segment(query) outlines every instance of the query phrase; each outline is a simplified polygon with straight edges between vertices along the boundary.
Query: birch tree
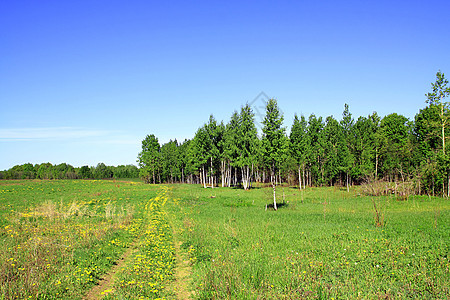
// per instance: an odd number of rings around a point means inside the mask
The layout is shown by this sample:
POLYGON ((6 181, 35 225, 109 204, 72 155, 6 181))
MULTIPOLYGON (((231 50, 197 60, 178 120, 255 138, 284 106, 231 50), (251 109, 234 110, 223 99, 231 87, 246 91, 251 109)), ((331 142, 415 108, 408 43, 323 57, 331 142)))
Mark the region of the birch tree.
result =
POLYGON ((266 114, 263 123, 262 153, 266 168, 270 169, 273 192, 274 209, 277 210, 276 195, 276 187, 275 189, 277 172, 281 164, 286 157, 288 145, 284 127, 282 127, 283 117, 278 107, 276 99, 269 99, 269 100, 266 106, 266 114))
POLYGON ((236 167, 237 159, 239 155, 238 146, 238 141, 239 119, 239 113, 236 111, 234 111, 229 122, 225 128, 223 146, 224 156, 223 154, 224 159, 222 167, 226 171, 224 176, 226 183, 224 185, 230 187, 232 182, 233 167, 236 167))
POLYGON ((297 164, 298 168, 298 173, 299 189, 302 189, 302 183, 303 185, 303 189, 306 187, 305 172, 307 157, 308 138, 307 133, 307 122, 304 116, 302 115, 300 120, 295 113, 293 124, 291 128, 290 137, 289 139, 290 143, 290 151, 291 155, 295 160, 297 164))
POLYGON ((153 179, 153 183, 156 183, 156 176, 159 171, 160 163, 160 145, 158 139, 155 135, 151 134, 146 136, 146 137, 142 142, 142 151, 138 155, 138 161, 140 168, 140 175, 148 184, 151 178, 153 179))
POLYGON ((250 181, 252 175, 257 153, 257 149, 259 146, 259 142, 257 134, 257 130, 254 121, 254 115, 250 106, 248 104, 241 108, 241 112, 239 116, 239 126, 237 129, 237 149, 238 151, 237 164, 241 170, 241 178, 244 189, 247 190, 249 189, 250 181))
POLYGON ((345 104, 344 107, 343 117, 340 123, 342 128, 343 137, 343 141, 342 146, 340 150, 341 158, 341 170, 345 173, 346 177, 346 184, 347 190, 349 193, 350 177, 350 173, 352 169, 354 162, 354 156, 352 151, 352 147, 354 143, 353 129, 354 121, 350 112, 348 104, 345 104))
POLYGON ((436 106, 438 109, 439 121, 439 125, 441 133, 442 149, 443 156, 446 152, 445 141, 446 140, 445 129, 449 122, 450 115, 449 114, 449 102, 445 102, 444 99, 450 95, 450 87, 447 86, 448 82, 444 75, 441 71, 438 71, 436 75, 436 82, 431 84, 432 86, 432 92, 426 94, 427 100, 425 101, 431 105, 429 106, 436 106))

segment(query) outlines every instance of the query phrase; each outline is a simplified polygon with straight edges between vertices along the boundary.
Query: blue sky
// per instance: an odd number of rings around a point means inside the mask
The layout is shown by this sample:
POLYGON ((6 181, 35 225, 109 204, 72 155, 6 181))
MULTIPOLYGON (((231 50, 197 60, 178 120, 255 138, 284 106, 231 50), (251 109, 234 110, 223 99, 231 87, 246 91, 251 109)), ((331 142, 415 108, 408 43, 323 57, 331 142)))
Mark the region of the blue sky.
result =
MULTIPOLYGON (((219 120, 228 121, 233 111, 252 101, 262 92, 277 99, 285 118, 285 127, 290 127, 294 114, 341 117, 344 103, 348 103, 353 117, 366 116, 376 110, 381 117, 394 111, 411 119, 425 104, 424 94, 428 92, 438 70, 450 75, 449 1, 425 1, 83 1, 3 1, 0 5, 0 170, 24 163, 66 162, 75 166, 92 165, 102 162, 108 165, 135 164, 141 141, 148 134, 154 133, 162 143, 175 138, 180 141, 193 136, 212 114, 219 120)), ((256 109, 262 105, 258 98, 254 104, 256 109)))

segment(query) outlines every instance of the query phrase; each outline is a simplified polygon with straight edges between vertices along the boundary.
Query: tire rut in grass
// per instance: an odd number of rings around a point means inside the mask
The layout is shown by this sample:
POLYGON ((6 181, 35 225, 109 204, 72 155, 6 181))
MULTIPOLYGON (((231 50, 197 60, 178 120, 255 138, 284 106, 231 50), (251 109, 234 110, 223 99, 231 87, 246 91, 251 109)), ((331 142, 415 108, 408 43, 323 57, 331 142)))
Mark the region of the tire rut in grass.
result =
POLYGON ((175 251, 176 265, 175 272, 174 277, 175 275, 175 280, 173 284, 173 290, 175 291, 176 295, 179 300, 191 299, 192 296, 190 288, 191 282, 191 275, 192 269, 189 260, 185 258, 181 250, 181 246, 182 242, 175 240, 175 251))
POLYGON ((110 271, 104 275, 97 285, 94 286, 83 299, 88 300, 100 299, 109 293, 114 291, 113 287, 117 278, 117 275, 120 271, 128 262, 133 253, 138 250, 134 247, 135 243, 134 241, 131 246, 127 249, 117 262, 117 264, 113 265, 110 271))

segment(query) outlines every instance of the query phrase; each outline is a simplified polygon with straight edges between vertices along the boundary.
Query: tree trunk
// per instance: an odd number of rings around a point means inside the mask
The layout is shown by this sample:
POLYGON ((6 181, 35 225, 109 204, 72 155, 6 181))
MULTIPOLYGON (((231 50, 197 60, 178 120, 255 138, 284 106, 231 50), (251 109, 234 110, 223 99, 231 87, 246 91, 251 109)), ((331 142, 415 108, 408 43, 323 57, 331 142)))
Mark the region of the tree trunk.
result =
POLYGON ((203 182, 204 188, 208 187, 206 185, 206 179, 205 168, 203 165, 202 169, 203 173, 203 182))
POLYGON ((223 159, 221 162, 221 178, 222 182, 221 183, 223 188, 225 185, 225 162, 223 159))
POLYGON ((298 171, 299 186, 300 191, 302 188, 301 173, 301 168, 299 164, 298 171))
POLYGON ((211 157, 210 166, 210 174, 211 188, 215 187, 214 186, 213 173, 213 157, 211 157))
MULTIPOLYGON (((276 190, 274 181, 273 179, 275 178, 272 178, 273 193, 274 209, 275 210, 277 210, 276 195, 276 190)), ((276 178, 276 175, 275 176, 276 178)))
POLYGON ((349 192, 349 175, 347 172, 346 176, 346 180, 347 192, 349 192))
POLYGON ((375 163, 375 180, 377 180, 378 176, 377 171, 378 173, 378 149, 376 149, 376 153, 375 158, 376 158, 375 163))
POLYGON ((449 198, 450 196, 450 177, 448 174, 448 178, 447 191, 447 198, 449 198))
POLYGON ((250 187, 251 188, 252 188, 252 184, 254 180, 254 166, 252 162, 252 164, 251 175, 249 175, 250 187))
MULTIPOLYGON (((445 128, 446 122, 444 118, 445 118, 444 113, 444 106, 442 102, 441 104, 441 116, 442 126, 441 130, 442 132, 442 141, 443 153, 445 157, 445 128)), ((441 99, 442 101, 442 97, 441 95, 441 99)))
POLYGON ((302 166, 303 171, 302 169, 303 184, 303 189, 306 189, 305 174, 305 165, 302 166))

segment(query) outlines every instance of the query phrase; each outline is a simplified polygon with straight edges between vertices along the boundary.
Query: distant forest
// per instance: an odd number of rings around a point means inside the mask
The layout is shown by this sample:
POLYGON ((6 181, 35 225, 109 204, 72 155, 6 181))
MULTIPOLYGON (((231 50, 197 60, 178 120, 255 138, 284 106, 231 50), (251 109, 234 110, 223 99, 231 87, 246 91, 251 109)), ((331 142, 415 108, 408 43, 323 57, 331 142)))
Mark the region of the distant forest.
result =
POLYGON ((302 189, 308 186, 322 186, 326 185, 348 187, 354 184, 369 184, 375 182, 388 182, 406 186, 410 194, 436 194, 448 196, 450 192, 450 166, 448 138, 449 134, 450 111, 449 102, 444 101, 450 94, 450 89, 443 73, 439 71, 436 75, 436 81, 431 84, 431 92, 426 94, 425 107, 419 110, 414 119, 410 120, 403 115, 392 113, 381 118, 376 112, 368 116, 353 117, 348 106, 345 105, 341 120, 336 120, 332 115, 324 118, 312 114, 308 117, 295 115, 289 136, 283 124, 284 119, 274 98, 267 102, 261 137, 258 135, 252 107, 248 104, 233 113, 228 123, 219 122, 211 115, 207 123, 198 129, 193 138, 180 143, 175 139, 161 145, 155 135, 149 134, 142 142, 142 151, 138 154, 139 174, 147 183, 196 183, 205 186, 224 186, 239 185, 246 189, 250 188, 253 182, 271 182, 277 184, 284 181, 302 189))
POLYGON ((121 178, 139 178, 139 169, 133 165, 107 166, 103 163, 100 163, 95 166, 84 166, 77 168, 74 167, 69 164, 63 163, 56 165, 49 163, 35 164, 28 163, 21 165, 17 165, 10 169, 5 171, 0 171, 0 179, 98 179, 121 178))
POLYGON ((278 184, 283 182, 303 189, 309 186, 335 186, 348 187, 355 184, 393 183, 400 186, 410 194, 422 194, 450 196, 450 147, 447 141, 449 136, 450 106, 446 100, 450 94, 450 88, 444 74, 439 71, 436 75, 436 81, 431 84, 431 91, 426 94, 425 104, 412 121, 400 114, 392 113, 381 118, 376 112, 368 116, 353 117, 346 103, 341 120, 336 120, 332 115, 324 118, 312 114, 308 117, 295 115, 289 136, 283 124, 284 118, 275 99, 271 99, 267 102, 261 137, 258 135, 253 110, 249 104, 242 107, 240 111, 234 111, 228 123, 219 122, 211 115, 207 123, 200 127, 193 138, 180 143, 175 139, 161 145, 155 135, 149 133, 142 142, 142 150, 138 155, 139 168, 133 165, 113 167, 100 163, 95 167, 84 166, 77 168, 65 163, 57 165, 47 163, 35 165, 28 163, 0 172, 0 179, 66 179, 141 178, 148 183, 190 183, 201 184, 205 187, 224 186, 240 186, 246 189, 251 188, 253 182, 258 182, 278 184))

